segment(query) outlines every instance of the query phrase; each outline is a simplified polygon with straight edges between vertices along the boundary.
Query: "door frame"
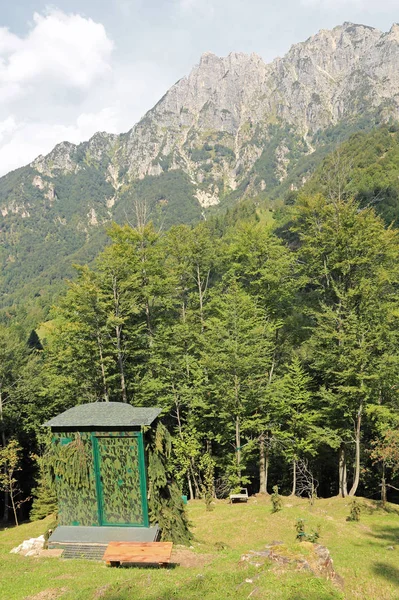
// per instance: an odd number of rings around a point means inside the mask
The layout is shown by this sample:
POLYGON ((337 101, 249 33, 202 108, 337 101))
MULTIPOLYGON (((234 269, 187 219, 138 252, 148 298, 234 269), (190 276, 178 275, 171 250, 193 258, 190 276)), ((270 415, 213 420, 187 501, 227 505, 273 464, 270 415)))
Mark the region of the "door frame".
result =
POLYGON ((97 499, 98 520, 100 526, 119 527, 149 527, 148 507, 147 496, 146 468, 144 450, 143 436, 142 431, 125 433, 119 432, 99 432, 91 434, 94 462, 95 480, 97 499), (110 523, 105 520, 104 515, 104 503, 103 490, 101 476, 101 456, 98 443, 98 438, 122 438, 128 440, 131 438, 137 439, 138 445, 138 460, 139 466, 140 488, 143 519, 143 523, 110 523))

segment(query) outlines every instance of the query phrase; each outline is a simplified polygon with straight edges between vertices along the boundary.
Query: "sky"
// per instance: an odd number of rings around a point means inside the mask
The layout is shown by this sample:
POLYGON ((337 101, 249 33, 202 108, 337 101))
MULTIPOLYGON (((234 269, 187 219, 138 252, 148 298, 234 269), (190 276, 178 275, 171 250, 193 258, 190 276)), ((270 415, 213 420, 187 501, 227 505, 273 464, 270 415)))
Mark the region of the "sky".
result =
POLYGON ((115 133, 127 131, 150 109, 177 80, 189 73, 203 52, 210 51, 223 57, 232 51, 256 52, 267 62, 285 54, 292 44, 303 41, 321 29, 329 29, 346 21, 373 26, 386 32, 399 18, 399 0, 92 0, 60 0, 51 4, 42 0, 0 0, 0 175, 28 163, 40 154, 46 154, 58 143, 65 140, 76 143, 89 139, 97 130, 115 133))

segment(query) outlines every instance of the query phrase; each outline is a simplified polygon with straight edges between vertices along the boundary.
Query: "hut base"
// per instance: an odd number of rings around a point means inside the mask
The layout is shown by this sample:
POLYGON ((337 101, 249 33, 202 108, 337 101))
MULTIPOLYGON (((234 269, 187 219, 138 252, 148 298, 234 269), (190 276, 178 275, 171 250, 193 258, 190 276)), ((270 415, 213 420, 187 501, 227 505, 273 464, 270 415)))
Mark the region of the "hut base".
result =
POLYGON ((92 526, 61 526, 57 527, 48 540, 48 549, 63 549, 63 558, 81 558, 97 560, 101 560, 107 547, 110 542, 152 542, 157 541, 159 534, 159 527, 157 525, 150 527, 120 527, 104 526, 100 527, 92 526))

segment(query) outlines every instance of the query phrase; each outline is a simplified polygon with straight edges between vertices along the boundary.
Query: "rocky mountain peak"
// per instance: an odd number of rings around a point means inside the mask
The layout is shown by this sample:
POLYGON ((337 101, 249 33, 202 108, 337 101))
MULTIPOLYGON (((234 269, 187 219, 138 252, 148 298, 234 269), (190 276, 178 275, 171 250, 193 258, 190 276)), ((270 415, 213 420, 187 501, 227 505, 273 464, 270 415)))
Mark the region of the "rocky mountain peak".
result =
MULTIPOLYGON (((40 157, 30 165, 40 173, 50 176, 56 172, 75 172, 86 165, 101 164, 106 170, 106 178, 116 190, 146 176, 158 176, 169 171, 184 171, 196 188, 196 196, 203 207, 218 202, 221 197, 241 185, 258 163, 276 132, 288 127, 297 147, 305 154, 313 151, 317 142, 314 137, 317 133, 346 119, 356 119, 363 113, 378 112, 386 117, 399 115, 399 77, 396 72, 399 56, 399 26, 394 24, 388 34, 361 24, 346 22, 330 30, 322 30, 303 42, 293 45, 285 56, 266 64, 259 55, 234 52, 222 58, 211 52, 205 52, 189 74, 178 81, 129 133, 118 137, 99 132, 88 142, 77 147, 67 143, 60 144, 46 158, 40 157)), ((281 134, 273 153, 274 169, 279 181, 284 179, 293 161, 289 139, 281 134)), ((257 184, 261 190, 268 187, 262 177, 257 184)), ((250 177, 250 190, 256 181, 250 177)))

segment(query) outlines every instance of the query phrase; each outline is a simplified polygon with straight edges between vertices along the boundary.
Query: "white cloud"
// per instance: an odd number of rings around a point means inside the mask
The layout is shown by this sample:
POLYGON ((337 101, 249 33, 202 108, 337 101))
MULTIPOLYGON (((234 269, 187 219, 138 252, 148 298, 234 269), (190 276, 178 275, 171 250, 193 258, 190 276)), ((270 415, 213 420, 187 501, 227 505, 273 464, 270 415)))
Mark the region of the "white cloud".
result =
POLYGON ((102 25, 78 15, 68 15, 58 10, 45 16, 35 13, 31 30, 25 38, 19 38, 4 28, 0 30, 0 86, 5 92, 6 101, 14 96, 24 94, 30 91, 30 85, 37 85, 46 80, 63 87, 86 88, 110 69, 109 61, 113 46, 102 25))
POLYGON ((180 11, 184 13, 195 13, 202 17, 212 17, 215 12, 214 0, 177 0, 177 4, 180 11))
POLYGON ((317 7, 329 10, 336 10, 344 8, 353 10, 354 9, 358 11, 367 11, 367 13, 380 13, 384 11, 388 11, 393 9, 397 9, 398 5, 398 0, 379 0, 377 3, 376 0, 301 0, 301 4, 304 6, 313 7, 317 7))
POLYGON ((0 122, 0 143, 10 135, 18 129, 18 125, 14 117, 15 116, 10 116, 0 122))
POLYGON ((13 34, 5 27, 0 27, 0 57, 16 51, 21 45, 21 41, 19 37, 13 34))
POLYGON ((118 123, 115 107, 111 106, 113 77, 112 60, 113 42, 108 36, 103 25, 76 14, 66 14, 56 9, 44 15, 35 13, 26 37, 18 36, 5 28, 0 28, 0 175, 29 162, 38 155, 49 152, 55 144, 65 140, 77 143, 87 139, 98 130, 116 132, 118 123))

